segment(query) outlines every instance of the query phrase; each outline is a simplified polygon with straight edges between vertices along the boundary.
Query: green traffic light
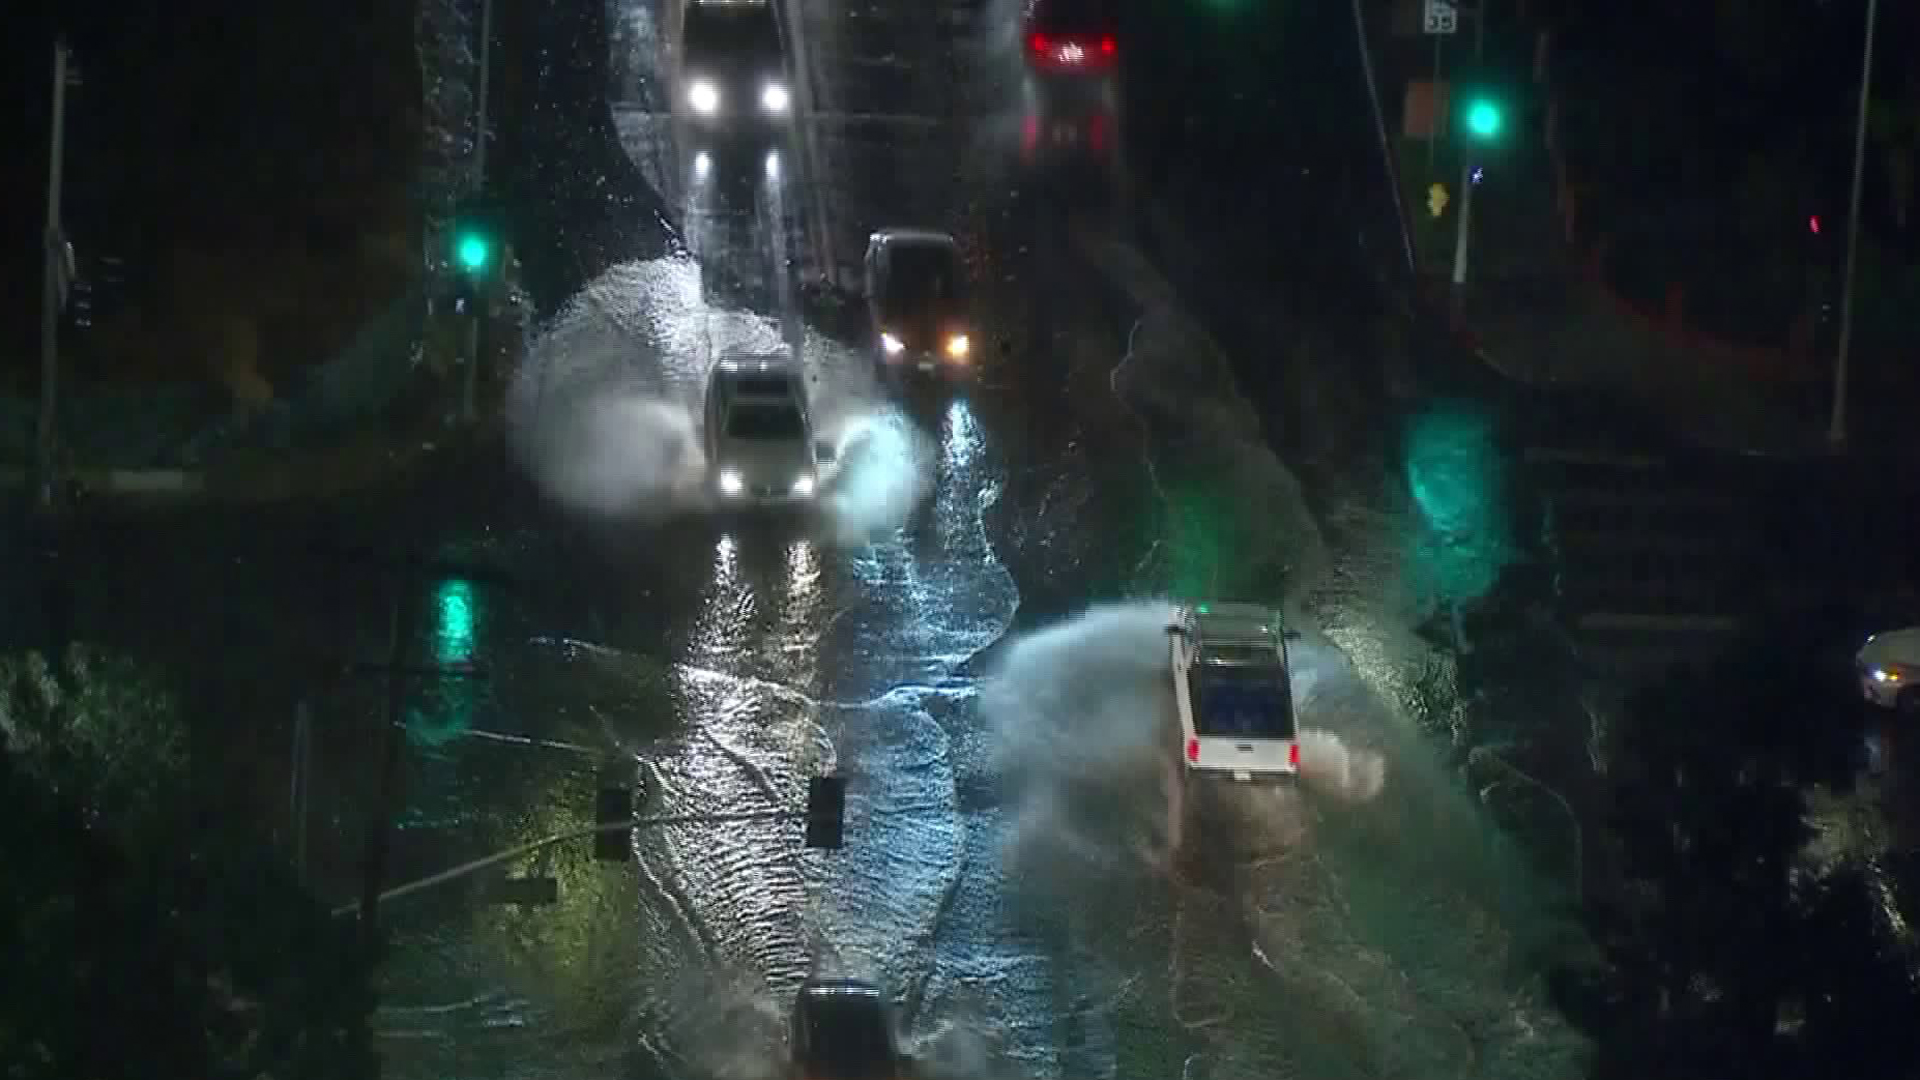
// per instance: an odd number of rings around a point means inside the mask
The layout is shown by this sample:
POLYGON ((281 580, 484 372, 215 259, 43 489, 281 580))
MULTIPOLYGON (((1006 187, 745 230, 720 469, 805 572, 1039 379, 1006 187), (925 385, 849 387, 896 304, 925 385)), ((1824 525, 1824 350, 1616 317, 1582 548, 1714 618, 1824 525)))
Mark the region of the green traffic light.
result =
POLYGON ((456 246, 456 257, 462 268, 470 272, 477 272, 486 268, 491 258, 491 243, 481 235, 469 233, 460 237, 456 246))
POLYGON ((1491 139, 1498 135, 1502 127, 1503 119, 1500 108, 1491 101, 1480 100, 1470 103, 1466 116, 1466 122, 1469 133, 1478 138, 1491 139))

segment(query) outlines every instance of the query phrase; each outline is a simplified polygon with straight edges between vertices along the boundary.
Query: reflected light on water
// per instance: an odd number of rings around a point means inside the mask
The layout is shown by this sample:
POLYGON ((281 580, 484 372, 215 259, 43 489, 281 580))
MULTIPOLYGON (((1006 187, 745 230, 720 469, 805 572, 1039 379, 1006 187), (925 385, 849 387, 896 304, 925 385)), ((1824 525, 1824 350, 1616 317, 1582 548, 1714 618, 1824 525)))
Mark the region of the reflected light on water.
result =
POLYGON ((788 574, 787 588, 791 601, 817 601, 820 593, 820 569, 818 555, 811 541, 801 537, 788 546, 786 555, 788 574))
POLYGON ((450 665, 471 662, 475 646, 475 604, 472 586, 466 581, 456 579, 443 582, 435 596, 436 622, 434 632, 435 659, 438 663, 450 665))
POLYGON ((984 448, 984 438, 968 404, 957 399, 949 407, 943 421, 942 440, 942 462, 950 469, 977 462, 984 448))
POLYGON ((818 642, 822 632, 821 610, 825 601, 825 593, 818 550, 812 540, 799 538, 789 544, 786 552, 787 576, 782 613, 781 641, 789 652, 806 655, 796 658, 800 661, 792 670, 791 677, 798 686, 814 687, 817 673, 818 642))

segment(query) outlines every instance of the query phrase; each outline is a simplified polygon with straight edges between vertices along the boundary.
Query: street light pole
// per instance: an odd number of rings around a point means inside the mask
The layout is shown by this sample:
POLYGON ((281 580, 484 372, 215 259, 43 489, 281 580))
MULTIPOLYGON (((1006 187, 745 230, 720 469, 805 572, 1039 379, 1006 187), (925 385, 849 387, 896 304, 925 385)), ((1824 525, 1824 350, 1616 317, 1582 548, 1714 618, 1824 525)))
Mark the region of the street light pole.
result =
POLYGON ((1828 439, 1835 447, 1844 444, 1847 438, 1847 409, 1849 365, 1864 166, 1864 156, 1868 124, 1875 29, 1877 18, 1877 0, 1868 0, 1866 18, 1851 188, 1840 329, 1836 357, 1828 439))
MULTIPOLYGON (((1460 207, 1456 222, 1456 235, 1452 279, 1452 304, 1454 313, 1457 317, 1463 311, 1465 287, 1468 274, 1470 226, 1474 186, 1473 173, 1477 152, 1477 141, 1470 135, 1464 141, 1465 151, 1462 156, 1460 191, 1460 207)), ((1474 57, 1476 71, 1484 62, 1485 31, 1487 2, 1483 0, 1475 8, 1475 34, 1474 57)))
POLYGON ((55 485, 55 442, 58 376, 58 330, 66 279, 66 245, 61 224, 61 201, 63 181, 65 106, 70 50, 64 38, 55 41, 53 57, 52 107, 46 218, 44 232, 40 391, 39 412, 36 436, 36 499, 41 509, 51 508, 55 485))

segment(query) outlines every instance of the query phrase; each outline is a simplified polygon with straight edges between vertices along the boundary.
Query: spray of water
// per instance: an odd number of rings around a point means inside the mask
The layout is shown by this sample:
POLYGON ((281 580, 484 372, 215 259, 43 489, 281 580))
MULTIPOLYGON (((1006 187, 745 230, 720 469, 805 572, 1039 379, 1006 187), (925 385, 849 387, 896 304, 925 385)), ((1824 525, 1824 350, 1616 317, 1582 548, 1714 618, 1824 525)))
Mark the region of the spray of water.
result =
POLYGON ((521 465, 549 497, 571 510, 605 516, 662 518, 699 502, 706 468, 691 403, 697 400, 698 373, 703 357, 670 355, 671 325, 662 326, 656 311, 693 302, 682 280, 689 272, 667 260, 616 268, 586 289, 532 341, 507 395, 509 444, 521 465))
POLYGON ((840 467, 822 503, 835 541, 845 547, 865 543, 878 534, 903 526, 930 492, 935 448, 932 440, 897 409, 876 407, 847 419, 835 441, 840 448, 840 467))
POLYGON ((682 258, 618 265, 589 285, 532 342, 507 397, 510 443, 520 464, 550 498, 575 513, 651 522, 714 510, 699 406, 715 360, 729 354, 762 355, 791 351, 801 356, 817 436, 841 448, 819 505, 828 533, 841 544, 860 544, 906 523, 929 492, 935 451, 931 440, 896 409, 884 404, 865 358, 808 333, 789 344, 776 320, 750 312, 708 307, 702 297, 698 268, 682 258))
POLYGON ((658 1005, 666 1014, 649 1038, 649 1046, 672 1074, 729 1078, 733 1080, 777 1080, 787 1074, 786 1013, 781 1000, 770 992, 762 980, 741 972, 702 974, 693 969, 683 972, 671 997, 658 1005))
MULTIPOLYGON (((1026 874, 1071 867, 1073 871, 1166 866, 1181 843, 1187 819, 1166 629, 1175 612, 1166 602, 1130 602, 1093 607, 1075 618, 1028 634, 1007 647, 980 700, 997 738, 1001 774, 1017 809, 1017 825, 1008 855, 1026 874)), ((1362 802, 1378 796, 1385 778, 1381 756, 1349 745, 1331 731, 1304 727, 1300 734, 1302 787, 1315 794, 1362 802)), ((1309 691, 1300 703, 1302 720, 1312 723, 1314 695, 1309 691)))

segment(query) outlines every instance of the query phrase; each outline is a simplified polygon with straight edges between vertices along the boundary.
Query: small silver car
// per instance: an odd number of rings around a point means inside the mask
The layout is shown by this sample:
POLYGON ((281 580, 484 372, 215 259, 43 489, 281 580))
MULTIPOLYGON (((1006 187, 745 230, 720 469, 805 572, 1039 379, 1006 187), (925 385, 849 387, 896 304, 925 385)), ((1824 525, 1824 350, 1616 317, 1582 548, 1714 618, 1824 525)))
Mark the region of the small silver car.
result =
POLYGON ((827 484, 837 455, 832 445, 816 437, 801 367, 787 354, 729 354, 722 357, 709 376, 705 407, 705 439, 712 491, 723 506, 786 506, 810 504, 827 484))
POLYGON ((1873 704, 1911 714, 1920 714, 1920 627, 1910 627, 1871 635, 1856 656, 1856 670, 1864 699, 1873 704))

